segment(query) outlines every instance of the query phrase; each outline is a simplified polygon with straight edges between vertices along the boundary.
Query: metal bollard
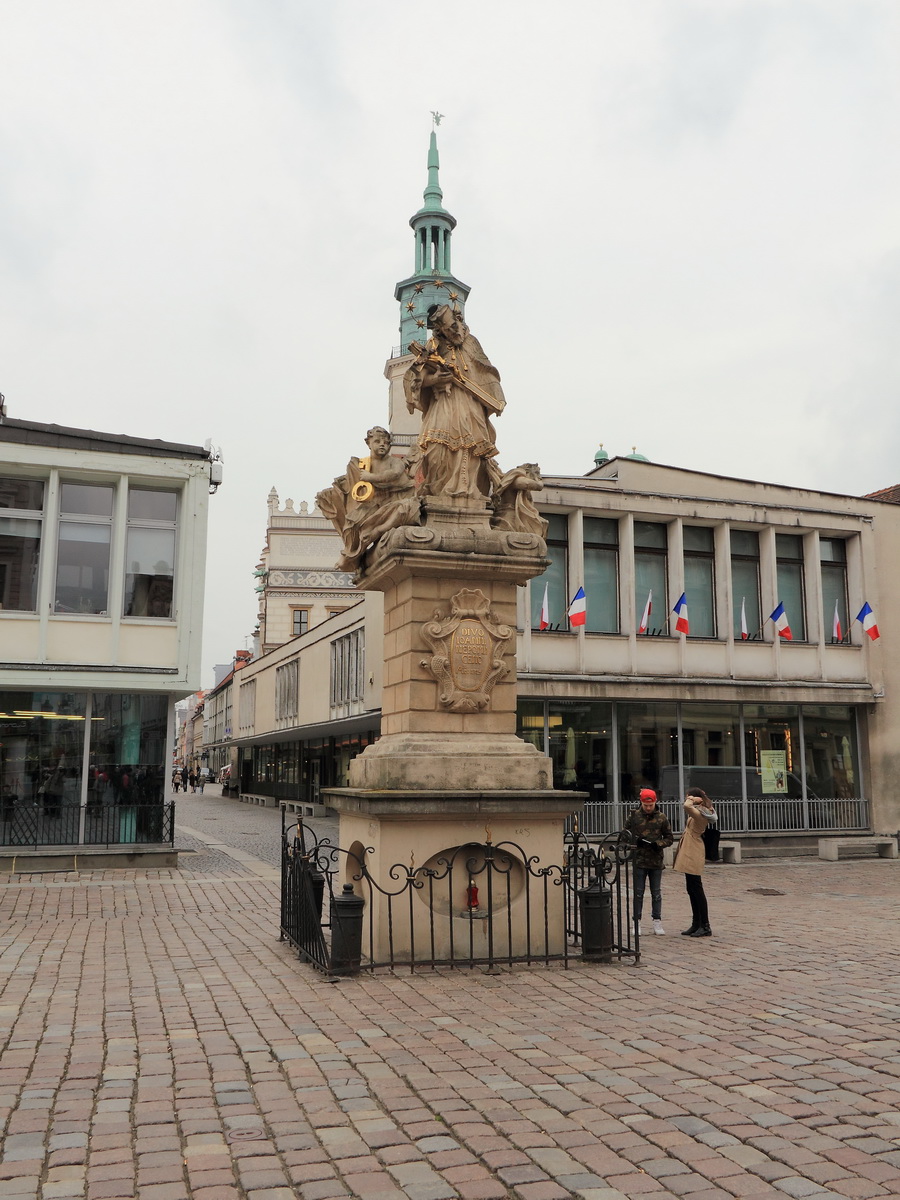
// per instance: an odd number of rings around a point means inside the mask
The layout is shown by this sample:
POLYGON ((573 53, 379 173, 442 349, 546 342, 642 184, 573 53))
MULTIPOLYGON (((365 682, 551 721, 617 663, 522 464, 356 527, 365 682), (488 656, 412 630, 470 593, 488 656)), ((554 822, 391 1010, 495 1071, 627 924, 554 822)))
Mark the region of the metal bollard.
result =
POLYGON ((612 961, 613 938, 612 893, 599 878, 590 885, 578 891, 580 914, 582 946, 582 953, 584 960, 608 963, 612 961))
POLYGON ((352 884, 344 884, 342 894, 333 897, 331 909, 331 923, 332 935, 330 968, 333 975, 359 975, 361 966, 361 950, 362 942, 364 899, 356 895, 352 884))

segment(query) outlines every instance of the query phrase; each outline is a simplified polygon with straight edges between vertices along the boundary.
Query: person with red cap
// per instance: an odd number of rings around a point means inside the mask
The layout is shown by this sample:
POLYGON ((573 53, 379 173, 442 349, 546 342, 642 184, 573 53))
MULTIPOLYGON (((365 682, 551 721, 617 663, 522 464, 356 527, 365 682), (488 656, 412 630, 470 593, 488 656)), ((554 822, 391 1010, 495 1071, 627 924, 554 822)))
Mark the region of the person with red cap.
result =
POLYGON ((665 933, 661 919, 661 880, 664 867, 663 850, 673 844, 674 838, 668 817, 658 806, 656 792, 648 787, 640 791, 640 805, 630 813, 625 823, 625 829, 632 835, 635 847, 633 853, 633 918, 639 931, 646 883, 650 883, 652 925, 655 934, 661 935, 665 933))

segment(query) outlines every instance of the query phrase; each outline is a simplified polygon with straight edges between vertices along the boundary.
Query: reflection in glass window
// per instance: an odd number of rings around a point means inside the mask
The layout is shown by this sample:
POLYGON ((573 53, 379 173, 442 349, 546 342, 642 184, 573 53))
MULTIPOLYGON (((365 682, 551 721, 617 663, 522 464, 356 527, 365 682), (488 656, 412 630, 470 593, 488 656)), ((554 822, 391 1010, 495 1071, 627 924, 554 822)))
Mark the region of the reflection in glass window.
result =
POLYGON ((803 706, 807 786, 811 798, 824 797, 847 798, 861 796, 861 791, 857 751, 857 742, 855 714, 849 706, 803 706))
POLYGON ((731 552, 733 633, 736 640, 742 640, 742 607, 745 616, 748 640, 757 640, 761 637, 762 627, 760 597, 760 557, 758 532, 732 529, 730 534, 731 552))
POLYGON ((783 602, 793 641, 807 641, 805 610, 803 565, 803 541, 801 535, 776 534, 777 601, 783 602))
POLYGON ((544 513, 544 517, 549 521, 546 539, 550 564, 544 574, 531 581, 531 616, 532 628, 536 630, 540 628, 541 612, 545 588, 547 592, 550 628, 555 629, 566 626, 569 599, 567 587, 568 517, 564 515, 544 513))
POLYGON ((613 519, 584 517, 583 525, 584 587, 587 599, 587 616, 585 628, 589 632, 619 632, 618 595, 618 521, 613 519))
POLYGON ((549 701, 549 746, 553 769, 554 788, 586 791, 592 801, 612 800, 613 789, 612 770, 612 705, 608 702, 576 702, 572 703, 549 701))
POLYGON ((543 754, 545 750, 544 729, 544 700, 519 700, 517 712, 517 733, 520 738, 534 746, 543 754))
POLYGON ((152 489, 130 488, 128 498, 128 525, 125 560, 126 564, 124 606, 124 616, 170 618, 173 614, 173 590, 176 536, 177 493, 152 489))
POLYGON ((716 637, 714 546, 713 528, 684 526, 683 531, 685 592, 689 615, 690 637, 716 637))
POLYGON ((701 787, 714 801, 727 800, 740 800, 743 796, 741 777, 740 746, 740 706, 735 703, 684 703, 681 707, 682 729, 682 751, 685 789, 694 786, 701 787))
POLYGON ((823 610, 823 625, 826 641, 837 642, 850 642, 850 632, 848 614, 846 544, 844 539, 819 537, 823 610))
POLYGON ((660 801, 678 802, 678 743, 676 705, 672 703, 623 703, 618 705, 619 739, 620 791, 623 802, 637 804, 640 789, 647 787, 657 790, 660 801))

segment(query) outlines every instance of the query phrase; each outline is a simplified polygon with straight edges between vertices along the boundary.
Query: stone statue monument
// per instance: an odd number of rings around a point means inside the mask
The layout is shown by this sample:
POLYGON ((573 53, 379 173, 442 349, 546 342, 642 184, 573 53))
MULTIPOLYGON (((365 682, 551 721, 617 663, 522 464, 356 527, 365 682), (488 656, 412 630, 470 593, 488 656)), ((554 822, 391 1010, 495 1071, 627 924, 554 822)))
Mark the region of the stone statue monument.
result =
POLYGON ((488 496, 500 481, 500 472, 493 460, 497 453, 494 428, 489 417, 502 414, 505 404, 500 377, 458 312, 448 305, 433 305, 428 311, 428 326, 434 334, 424 347, 413 342, 409 349, 417 356, 403 378, 408 410, 419 409, 423 415, 417 450, 411 457, 411 469, 420 495, 452 498, 488 496))
POLYGON ((371 455, 361 459, 354 456, 348 464, 346 474, 336 479, 331 487, 319 492, 316 499, 319 509, 335 526, 343 540, 343 553, 336 566, 339 571, 354 571, 358 569, 367 550, 387 531, 401 525, 418 525, 420 521, 420 503, 407 470, 406 460, 391 458, 391 436, 384 427, 377 426, 367 431, 366 440, 371 455))

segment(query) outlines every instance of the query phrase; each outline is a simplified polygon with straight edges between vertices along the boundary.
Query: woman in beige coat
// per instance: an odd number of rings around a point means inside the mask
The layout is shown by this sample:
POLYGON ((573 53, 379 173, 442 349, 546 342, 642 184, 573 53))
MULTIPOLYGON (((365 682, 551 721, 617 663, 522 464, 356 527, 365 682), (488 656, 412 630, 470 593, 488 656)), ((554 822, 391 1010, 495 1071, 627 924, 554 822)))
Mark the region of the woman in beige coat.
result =
POLYGON ((686 887, 692 910, 692 922, 690 928, 682 932, 684 936, 699 937, 711 936, 707 903, 702 883, 702 872, 705 861, 705 847, 702 836, 708 825, 715 824, 717 819, 712 803, 706 793, 700 788, 692 788, 687 791, 684 806, 687 816, 686 826, 679 842, 674 862, 674 870, 685 873, 686 887))

